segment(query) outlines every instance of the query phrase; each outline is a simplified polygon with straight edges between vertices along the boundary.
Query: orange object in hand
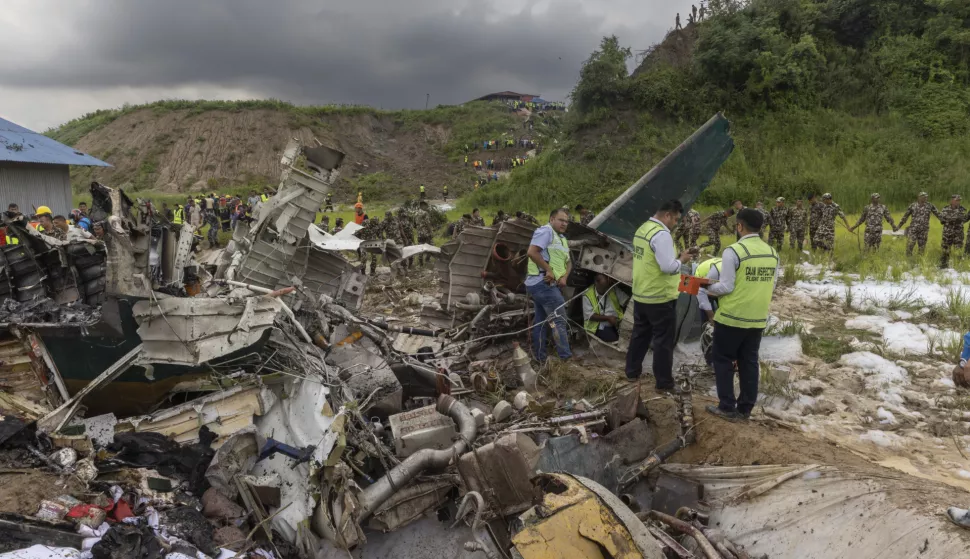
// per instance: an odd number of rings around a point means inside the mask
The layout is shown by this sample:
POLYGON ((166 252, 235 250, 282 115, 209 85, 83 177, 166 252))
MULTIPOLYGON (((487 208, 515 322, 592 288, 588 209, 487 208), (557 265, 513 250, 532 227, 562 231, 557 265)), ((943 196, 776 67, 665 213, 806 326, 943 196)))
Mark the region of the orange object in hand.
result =
POLYGON ((685 293, 696 296, 699 292, 699 289, 703 286, 709 285, 711 283, 709 279, 686 275, 682 274, 678 286, 678 292, 685 293))

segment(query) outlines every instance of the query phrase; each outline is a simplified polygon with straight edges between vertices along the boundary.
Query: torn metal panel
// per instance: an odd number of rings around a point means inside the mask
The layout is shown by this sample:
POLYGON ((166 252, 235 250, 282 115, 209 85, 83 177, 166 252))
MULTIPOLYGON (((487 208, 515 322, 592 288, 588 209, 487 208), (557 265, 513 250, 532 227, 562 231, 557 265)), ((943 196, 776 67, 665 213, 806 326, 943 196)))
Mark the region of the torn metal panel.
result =
POLYGON ((535 229, 533 224, 520 220, 509 220, 495 227, 483 227, 469 226, 463 229, 458 238, 442 246, 435 267, 442 293, 441 304, 443 308, 451 309, 455 303, 460 302, 470 293, 480 293, 484 287, 486 279, 501 287, 516 291, 522 287, 527 261, 524 255, 535 229))
POLYGON ((265 386, 250 386, 240 385, 224 391, 208 395, 189 402, 148 415, 128 418, 118 423, 115 431, 154 432, 162 434, 181 444, 193 444, 199 441, 199 429, 204 425, 218 437, 212 444, 212 448, 218 448, 231 436, 253 425, 254 417, 263 415, 276 403, 276 395, 265 386))
POLYGON ((201 364, 257 343, 272 325, 282 308, 280 301, 266 297, 251 297, 240 300, 231 300, 216 298, 177 298, 161 295, 149 301, 140 301, 133 306, 133 315, 139 324, 138 333, 144 346, 143 362, 178 364, 192 366, 201 364))
POLYGON ((631 246, 633 236, 648 216, 653 215, 665 200, 679 199, 685 207, 689 209, 713 179, 720 166, 727 160, 734 148, 734 142, 730 135, 730 122, 719 112, 696 131, 594 218, 589 226, 631 246))
POLYGON ((370 528, 384 532, 397 530, 420 518, 427 511, 439 508, 447 502, 449 492, 456 487, 456 483, 450 480, 445 479, 414 484, 397 492, 377 510, 368 522, 370 528))
POLYGON ((368 341, 362 340, 352 344, 347 343, 333 347, 326 359, 327 364, 342 368, 346 373, 343 379, 345 387, 349 391, 348 396, 366 405, 361 411, 369 416, 375 414, 384 416, 400 412, 403 408, 403 388, 385 359, 373 345, 374 351, 367 349, 368 341))

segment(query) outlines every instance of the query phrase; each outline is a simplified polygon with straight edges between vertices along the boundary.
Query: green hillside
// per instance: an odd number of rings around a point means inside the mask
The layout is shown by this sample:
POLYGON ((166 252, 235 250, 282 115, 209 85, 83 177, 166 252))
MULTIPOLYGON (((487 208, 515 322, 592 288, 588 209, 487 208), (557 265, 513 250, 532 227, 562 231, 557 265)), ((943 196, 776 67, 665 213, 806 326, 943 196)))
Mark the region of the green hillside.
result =
POLYGON ((607 37, 582 67, 558 149, 547 151, 528 167, 514 173, 510 181, 477 193, 473 199, 481 205, 538 210, 584 202, 600 208, 620 193, 715 112, 723 111, 732 122, 737 148, 701 201, 705 205, 724 205, 737 196, 747 202, 800 195, 808 191, 829 192, 848 210, 865 205, 871 192, 881 192, 884 202, 899 209, 924 189, 938 205, 955 193, 969 194, 970 126, 970 0, 711 0, 707 19, 672 33, 643 56, 642 62, 632 76, 626 69, 634 54, 614 37, 607 37))

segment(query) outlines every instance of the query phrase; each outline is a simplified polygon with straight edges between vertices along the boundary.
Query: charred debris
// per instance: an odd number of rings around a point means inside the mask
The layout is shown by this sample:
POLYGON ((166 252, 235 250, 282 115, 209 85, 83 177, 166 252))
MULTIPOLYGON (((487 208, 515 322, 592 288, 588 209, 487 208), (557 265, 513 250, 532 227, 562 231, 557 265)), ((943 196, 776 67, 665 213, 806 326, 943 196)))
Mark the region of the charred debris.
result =
MULTIPOLYGON (((42 472, 65 492, 43 500, 24 515, 0 514, 1 552, 38 545, 82 550, 94 557, 459 557, 748 557, 722 534, 711 538, 701 486, 657 468, 695 438, 690 380, 674 398, 681 430, 671 441, 655 441, 638 387, 611 387, 588 399, 561 401, 551 398, 523 349, 532 313, 524 292, 525 252, 535 226, 515 219, 493 227, 467 227, 458 239, 442 247, 435 267, 440 293, 413 322, 388 320, 363 312, 368 279, 346 255, 353 249, 382 252, 393 274, 402 259, 430 247, 397 247, 392 242, 362 243, 351 234, 329 236, 312 223, 339 171, 344 155, 324 146, 304 147, 293 141, 281 156, 284 168, 277 194, 264 203, 251 223, 240 222, 227 249, 198 262, 196 230, 166 224, 152 207, 101 184, 92 184, 94 220, 105 222, 104 238, 58 241, 8 222, 25 242, 3 248, 0 317, 6 332, 0 347, 0 458, 9 469, 42 472)), ((622 235, 574 225, 568 236, 581 271, 572 287, 577 294, 584 275, 601 271, 629 284, 631 260, 622 235)), ((698 157, 697 152, 675 152, 672 157, 698 157)), ((623 352, 624 341, 602 350, 623 352)), ((725 125, 720 115, 704 127, 725 125)), ((706 184, 685 195, 691 202, 706 184)))

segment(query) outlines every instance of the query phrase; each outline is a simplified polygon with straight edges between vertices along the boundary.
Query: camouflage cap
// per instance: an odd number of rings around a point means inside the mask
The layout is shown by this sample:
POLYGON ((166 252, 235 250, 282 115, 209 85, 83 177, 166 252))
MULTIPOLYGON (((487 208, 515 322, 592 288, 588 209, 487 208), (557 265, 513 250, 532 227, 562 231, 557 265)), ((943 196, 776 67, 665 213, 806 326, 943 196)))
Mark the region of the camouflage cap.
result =
POLYGON ((957 194, 953 194, 952 196, 951 194, 951 200, 962 200, 962 199, 961 195, 957 194))
POLYGON ((928 197, 928 193, 924 192, 920 192, 918 196, 919 197, 928 197))
POLYGON ((872 193, 871 195, 871 199, 877 199, 881 198, 880 194, 878 193, 872 193))
POLYGON ((824 199, 832 199, 833 197, 830 193, 826 193, 821 197, 824 199))
POLYGON ((778 197, 776 200, 776 202, 785 202, 785 198, 783 197, 778 197))

